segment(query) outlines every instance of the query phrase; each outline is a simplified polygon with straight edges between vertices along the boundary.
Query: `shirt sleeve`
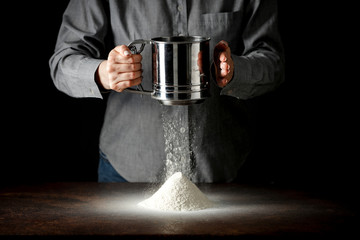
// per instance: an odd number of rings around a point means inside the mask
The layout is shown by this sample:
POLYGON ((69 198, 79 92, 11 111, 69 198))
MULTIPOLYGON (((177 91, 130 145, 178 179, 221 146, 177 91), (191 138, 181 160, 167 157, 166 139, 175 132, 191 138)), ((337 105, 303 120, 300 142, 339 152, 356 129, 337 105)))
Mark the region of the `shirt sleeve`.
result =
POLYGON ((61 91, 73 97, 90 97, 103 98, 95 81, 95 73, 100 63, 105 59, 104 42, 107 30, 107 17, 101 1, 71 0, 67 8, 64 13, 63 18, 53 56, 49 59, 50 71, 51 76, 56 87, 61 91))
POLYGON ((227 95, 235 97, 239 99, 248 99, 256 97, 276 89, 284 81, 284 62, 283 49, 277 25, 277 5, 276 1, 268 0, 264 1, 258 0, 250 1, 246 11, 247 15, 246 17, 247 21, 242 36, 244 47, 244 53, 240 56, 232 54, 232 58, 234 62, 234 75, 232 81, 221 90, 221 95, 227 95))

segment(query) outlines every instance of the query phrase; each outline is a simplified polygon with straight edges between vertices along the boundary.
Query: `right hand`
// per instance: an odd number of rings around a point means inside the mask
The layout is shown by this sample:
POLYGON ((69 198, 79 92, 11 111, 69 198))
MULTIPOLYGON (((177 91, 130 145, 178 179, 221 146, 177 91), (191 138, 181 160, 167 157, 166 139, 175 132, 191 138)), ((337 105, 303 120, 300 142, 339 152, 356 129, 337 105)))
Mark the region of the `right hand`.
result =
POLYGON ((121 93, 124 89, 134 86, 141 84, 142 79, 142 63, 141 65, 142 57, 140 54, 132 54, 128 47, 124 45, 120 45, 111 50, 108 56, 108 59, 102 62, 98 68, 96 78, 98 83, 104 88, 110 90, 110 89, 121 93))

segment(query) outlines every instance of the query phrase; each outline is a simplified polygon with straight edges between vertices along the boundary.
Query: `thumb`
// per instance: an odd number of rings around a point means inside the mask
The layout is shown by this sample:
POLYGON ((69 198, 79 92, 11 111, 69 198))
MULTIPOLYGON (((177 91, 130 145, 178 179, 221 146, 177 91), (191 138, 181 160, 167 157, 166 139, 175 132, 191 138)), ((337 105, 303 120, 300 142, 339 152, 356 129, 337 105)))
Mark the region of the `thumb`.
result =
POLYGON ((227 42, 223 40, 218 43, 217 44, 214 49, 214 59, 215 63, 219 64, 218 63, 220 62, 220 57, 221 53, 226 52, 229 47, 227 42))
POLYGON ((116 47, 115 46, 115 50, 123 56, 130 56, 132 55, 130 49, 125 45, 120 45, 116 47))

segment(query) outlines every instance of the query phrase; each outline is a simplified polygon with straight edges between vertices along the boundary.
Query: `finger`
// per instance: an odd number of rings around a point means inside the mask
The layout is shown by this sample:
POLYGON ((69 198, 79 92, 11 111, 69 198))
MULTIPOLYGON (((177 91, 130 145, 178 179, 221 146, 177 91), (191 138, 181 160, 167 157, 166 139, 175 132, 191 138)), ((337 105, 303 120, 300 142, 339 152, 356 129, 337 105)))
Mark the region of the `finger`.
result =
POLYGON ((219 45, 223 45, 225 48, 229 47, 229 45, 227 41, 223 40, 222 39, 219 43, 219 45))
POLYGON ((140 77, 135 79, 123 81, 121 81, 111 85, 112 90, 114 90, 118 92, 122 92, 125 89, 141 84, 142 80, 142 77, 140 77))
POLYGON ((221 62, 220 67, 221 71, 220 72, 220 77, 224 77, 227 76, 230 72, 230 66, 229 64, 225 62, 221 62))
POLYGON ((107 71, 109 72, 113 72, 120 73, 129 72, 140 71, 142 68, 142 64, 140 63, 134 63, 132 64, 128 63, 116 64, 116 63, 108 66, 107 71))
POLYGON ((138 63, 142 61, 142 56, 139 54, 131 54, 131 52, 128 47, 124 45, 121 45, 116 47, 111 51, 110 52, 108 56, 108 61, 111 63, 138 63))
POLYGON ((130 57, 132 55, 130 49, 125 45, 121 45, 117 46, 113 49, 120 54, 125 57, 130 57))
POLYGON ((119 73, 115 72, 109 73, 109 77, 110 81, 115 82, 131 80, 136 79, 142 76, 142 70, 138 71, 132 72, 119 73))
POLYGON ((120 63, 124 61, 126 62, 126 59, 128 59, 131 57, 131 53, 129 49, 124 45, 120 45, 118 46, 117 46, 113 49, 110 52, 108 56, 108 61, 111 63, 117 62, 120 63))
POLYGON ((220 56, 222 52, 226 52, 226 51, 229 47, 227 42, 222 40, 223 41, 218 42, 214 49, 214 60, 217 61, 220 59, 220 56))
POLYGON ((222 79, 218 79, 217 82, 218 86, 221 87, 225 87, 227 84, 228 83, 228 79, 226 78, 220 78, 222 79))
POLYGON ((219 56, 219 60, 222 62, 226 62, 229 57, 228 55, 228 51, 224 51, 222 52, 221 52, 219 56))
POLYGON ((117 54, 114 59, 114 63, 131 63, 129 64, 136 63, 140 63, 142 60, 142 56, 140 54, 136 54, 128 56, 123 56, 119 54, 117 54))
POLYGON ((215 51, 222 52, 226 50, 229 46, 227 42, 223 40, 219 42, 218 42, 215 47, 215 51))

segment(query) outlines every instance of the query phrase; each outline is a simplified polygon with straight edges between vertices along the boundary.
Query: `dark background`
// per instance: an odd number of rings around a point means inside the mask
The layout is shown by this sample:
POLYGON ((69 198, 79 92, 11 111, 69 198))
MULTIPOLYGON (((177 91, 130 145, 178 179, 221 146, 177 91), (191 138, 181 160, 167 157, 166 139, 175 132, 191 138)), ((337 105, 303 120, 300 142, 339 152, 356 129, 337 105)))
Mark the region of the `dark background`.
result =
MULTIPOLYGON (((355 62, 350 59, 356 49, 353 38, 355 21, 348 12, 351 7, 323 1, 310 2, 279 0, 280 30, 285 48, 286 60, 286 82, 276 91, 252 101, 256 103, 258 136, 254 153, 241 171, 239 181, 260 183, 279 184, 310 185, 316 187, 347 189, 355 185, 356 173, 355 163, 360 157, 352 154, 357 146, 358 136, 354 127, 356 109, 353 83, 356 79, 351 70, 356 68, 355 62)), ((59 0, 57 1, 24 1, 8 3, 3 9, 2 20, 2 53, 3 58, 2 71, 2 131, 1 184, 26 183, 45 181, 95 181, 98 161, 98 138, 105 108, 105 101, 98 99, 74 99, 60 92, 53 85, 49 72, 48 61, 53 52, 63 12, 69 1, 59 0)))

